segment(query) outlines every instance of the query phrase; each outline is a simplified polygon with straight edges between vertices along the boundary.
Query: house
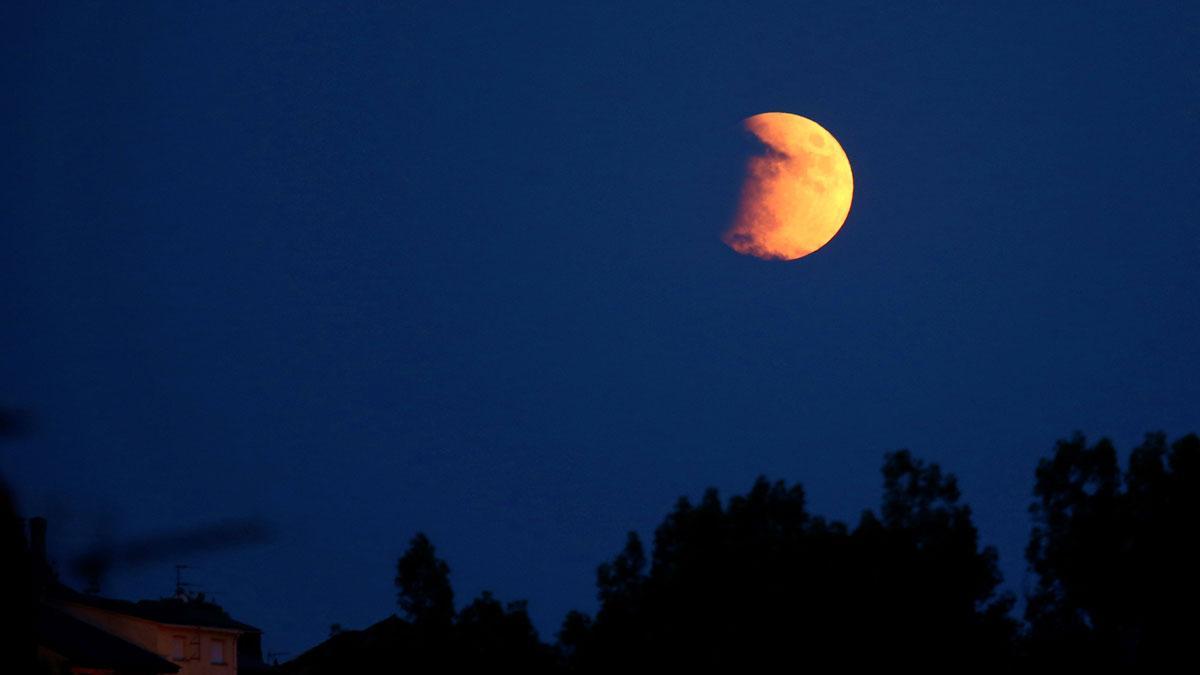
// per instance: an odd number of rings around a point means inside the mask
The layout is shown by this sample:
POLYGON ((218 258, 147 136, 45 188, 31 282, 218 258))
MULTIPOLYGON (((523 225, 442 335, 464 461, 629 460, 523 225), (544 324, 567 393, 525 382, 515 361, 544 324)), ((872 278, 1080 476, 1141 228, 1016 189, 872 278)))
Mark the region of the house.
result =
POLYGON ((55 592, 49 600, 51 606, 72 617, 162 657, 178 667, 178 675, 238 675, 261 665, 261 630, 234 620, 219 606, 206 600, 202 594, 147 601, 130 602, 80 593, 64 588, 55 592))
POLYGON ((41 605, 37 610, 34 627, 38 639, 36 658, 41 668, 36 672, 79 675, 159 675, 179 673, 179 666, 153 653, 47 605, 41 605))
MULTIPOLYGON (((233 675, 264 672, 269 669, 262 662, 261 631, 253 626, 232 619, 224 609, 200 595, 178 591, 174 597, 134 602, 81 593, 49 578, 43 585, 37 625, 39 659, 53 671, 83 675, 105 675, 177 673, 181 675, 233 675)), ((31 547, 34 559, 45 559, 45 520, 36 518, 31 521, 31 547)))
POLYGON ((321 643, 288 662, 279 666, 277 672, 286 675, 329 675, 345 673, 377 673, 397 670, 398 655, 407 655, 401 658, 410 658, 422 648, 423 636, 408 622, 393 615, 363 630, 340 630, 321 643))

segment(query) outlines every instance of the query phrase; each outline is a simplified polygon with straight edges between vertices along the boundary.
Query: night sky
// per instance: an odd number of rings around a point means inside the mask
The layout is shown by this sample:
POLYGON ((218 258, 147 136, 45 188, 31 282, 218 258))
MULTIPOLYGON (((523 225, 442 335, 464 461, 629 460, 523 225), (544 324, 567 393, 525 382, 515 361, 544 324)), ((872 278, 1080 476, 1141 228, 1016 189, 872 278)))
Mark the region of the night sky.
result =
POLYGON ((1175 437, 1200 428, 1200 65, 1197 3, 738 3, 70 3, 16 2, 0 8, 4 104, 0 114, 0 404, 31 411, 31 433, 0 447, 0 468, 26 515, 46 515, 60 569, 91 544, 175 532, 228 518, 262 518, 276 531, 270 543, 116 571, 102 590, 120 598, 160 597, 173 591, 175 562, 237 618, 265 629, 265 651, 298 653, 324 639, 332 622, 359 629, 395 611, 394 564, 415 531, 426 531, 450 566, 459 604, 490 588, 503 600, 525 598, 542 638, 550 641, 567 609, 594 611, 594 567, 619 551, 630 528, 648 536, 680 495, 744 493, 758 474, 805 485, 813 512, 851 521, 879 501, 883 452, 905 448, 957 475, 985 542, 998 546, 1007 589, 1029 588, 1023 557, 1036 461, 1074 430, 1112 437, 1123 456, 1152 429, 1175 437), (752 144, 740 120, 776 109, 813 118, 840 140, 854 168, 855 200, 842 232, 818 253, 791 263, 740 256, 723 244, 752 144))

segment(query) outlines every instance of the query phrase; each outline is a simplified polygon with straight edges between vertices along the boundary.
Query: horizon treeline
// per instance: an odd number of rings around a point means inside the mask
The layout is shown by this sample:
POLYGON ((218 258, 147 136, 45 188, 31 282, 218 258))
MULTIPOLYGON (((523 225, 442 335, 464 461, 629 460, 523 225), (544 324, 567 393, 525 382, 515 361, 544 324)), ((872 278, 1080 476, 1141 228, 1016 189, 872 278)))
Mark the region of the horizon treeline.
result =
MULTIPOLYGON (((1188 658, 1200 594, 1200 551, 1195 520, 1200 511, 1200 438, 1194 432, 1169 443, 1164 433, 1148 433, 1123 464, 1108 438, 1091 443, 1078 433, 1057 443, 1033 471, 1030 538, 1024 555, 1035 582, 1018 617, 1013 593, 1002 592, 997 550, 983 544, 954 475, 903 450, 884 454, 881 501, 851 525, 810 513, 802 485, 757 478, 747 492, 724 500, 710 487, 696 503, 681 496, 647 542, 631 530, 622 549, 596 569, 598 608, 594 615, 569 611, 550 644, 538 637, 523 601, 503 602, 486 591, 457 610, 448 566, 423 532, 413 536, 392 572, 399 612, 361 631, 332 627, 329 639, 277 668, 278 672, 302 675, 501 669, 535 673, 599 673, 630 669, 669 672, 779 668, 907 666, 928 671, 1163 670, 1188 658)), ((0 594, 11 630, 4 633, 10 651, 32 657, 31 611, 38 606, 30 576, 6 575, 0 594)), ((29 549, 14 505, 2 490, 4 561, 9 569, 28 569, 29 549)))
POLYGON ((1191 433, 1169 444, 1164 433, 1150 433, 1131 453, 1123 470, 1108 438, 1090 444, 1078 433, 1059 442, 1034 472, 1031 534, 1025 558, 1037 581, 1019 618, 1014 615, 1016 596, 1001 592, 997 550, 983 545, 953 475, 903 449, 884 455, 882 497, 878 510, 866 509, 853 527, 808 512, 803 487, 759 476, 747 493, 723 500, 709 487, 697 504, 682 496, 655 531, 649 548, 632 530, 623 549, 596 569, 599 609, 593 617, 574 610, 566 615, 552 645, 540 640, 522 602, 502 603, 487 592, 455 612, 448 566, 425 535, 418 532, 397 564, 398 605, 406 618, 393 617, 362 631, 341 632, 280 668, 290 673, 336 673, 350 665, 358 672, 489 667, 534 672, 602 673, 633 668, 664 672, 726 670, 784 666, 797 671, 818 664, 857 667, 906 665, 927 670, 1097 669, 1163 667, 1180 662, 1195 630, 1200 568, 1195 525, 1200 503, 1200 438, 1191 433))

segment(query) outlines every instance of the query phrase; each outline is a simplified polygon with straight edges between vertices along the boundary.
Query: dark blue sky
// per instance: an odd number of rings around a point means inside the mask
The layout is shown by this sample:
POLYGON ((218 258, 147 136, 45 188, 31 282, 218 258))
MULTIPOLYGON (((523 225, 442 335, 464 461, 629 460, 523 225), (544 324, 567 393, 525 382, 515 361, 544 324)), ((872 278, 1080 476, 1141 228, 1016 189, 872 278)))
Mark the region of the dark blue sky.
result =
POLYGON ((360 628, 394 611, 393 565, 414 532, 424 529, 450 564, 460 602, 489 587, 504 599, 524 598, 547 640, 568 608, 594 609, 594 566, 618 551, 629 528, 648 535, 680 494, 744 492, 758 473, 804 484, 815 512, 849 520, 878 503, 882 453, 903 446, 957 474, 986 542, 998 545, 1009 589, 1026 587, 1023 555, 1035 461, 1072 430, 1112 437, 1124 453, 1148 430, 1196 431, 1200 398, 1200 65, 1196 3, 857 4, 629 3, 225 4, 25 2, 0 8, 4 98, 0 130, 0 402, 34 411, 35 433, 2 449, 0 467, 27 512, 51 517, 52 553, 64 561, 102 537, 131 538, 233 516, 270 520, 279 534, 269 545, 119 571, 104 591, 131 598, 168 594, 177 562, 242 620, 264 627, 267 650, 297 653, 321 640, 332 622, 360 628), (855 201, 844 229, 824 250, 791 264, 741 257, 722 245, 750 145, 739 120, 774 109, 812 117, 839 138, 855 170, 855 201))

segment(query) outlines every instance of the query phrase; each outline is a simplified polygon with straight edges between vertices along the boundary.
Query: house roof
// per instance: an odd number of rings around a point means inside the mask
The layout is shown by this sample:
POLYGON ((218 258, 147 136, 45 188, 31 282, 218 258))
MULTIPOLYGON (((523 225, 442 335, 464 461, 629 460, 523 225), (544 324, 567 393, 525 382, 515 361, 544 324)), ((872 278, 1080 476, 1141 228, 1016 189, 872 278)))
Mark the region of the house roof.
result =
POLYGON ((194 598, 169 598, 132 602, 81 593, 60 585, 53 594, 54 599, 136 617, 164 624, 204 627, 241 632, 262 632, 258 628, 232 619, 226 611, 217 604, 206 601, 202 595, 194 598))
POLYGON ((36 627, 39 645, 66 658, 72 666, 88 668, 109 669, 141 674, 178 673, 179 667, 155 654, 86 623, 50 606, 42 605, 39 609, 36 627))
POLYGON ((316 673, 357 672, 377 672, 392 660, 397 652, 403 653, 410 642, 421 639, 410 623, 393 615, 365 629, 343 631, 301 654, 292 660, 278 667, 278 672, 294 675, 304 675, 316 673))

